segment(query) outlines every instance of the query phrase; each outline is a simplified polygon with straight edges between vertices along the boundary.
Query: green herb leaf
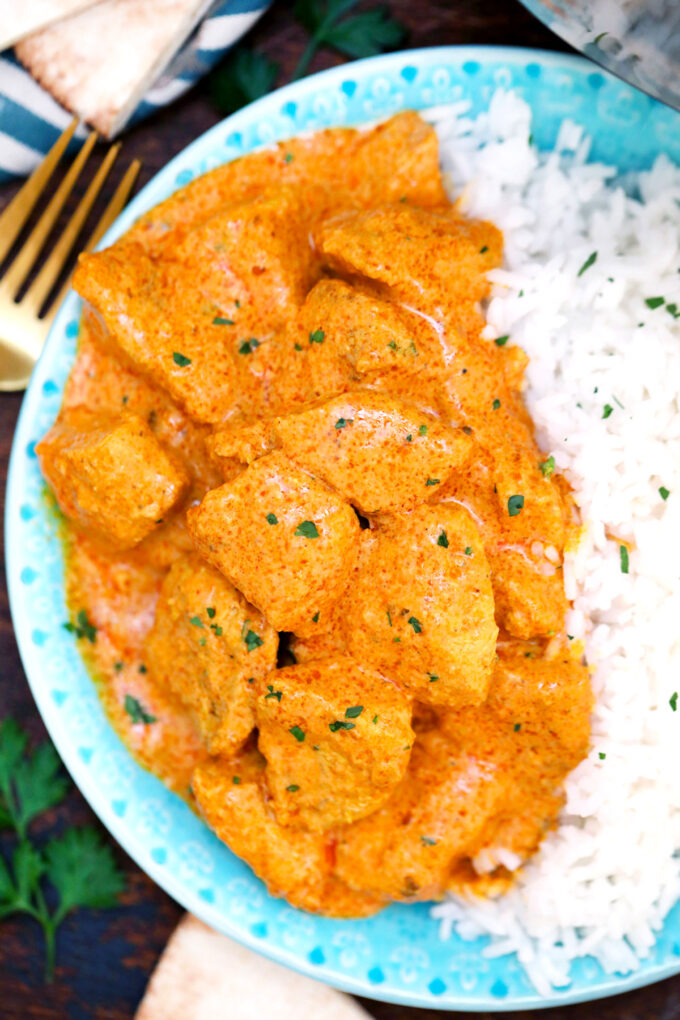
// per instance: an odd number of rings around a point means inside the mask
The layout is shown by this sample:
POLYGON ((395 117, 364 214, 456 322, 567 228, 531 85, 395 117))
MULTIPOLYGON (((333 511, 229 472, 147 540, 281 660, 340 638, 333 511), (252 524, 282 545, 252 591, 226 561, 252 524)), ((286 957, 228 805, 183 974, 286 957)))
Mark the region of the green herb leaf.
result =
POLYGON ((661 486, 658 490, 662 500, 666 501, 670 494, 670 490, 663 486, 661 486))
POLYGON ((134 724, 151 724, 157 721, 155 717, 146 712, 138 699, 128 693, 125 695, 124 706, 125 710, 134 724))
POLYGON ((620 557, 620 568, 622 573, 627 574, 629 573, 629 554, 628 549, 625 545, 621 544, 619 547, 620 557))
POLYGON ((214 325, 223 326, 231 326, 235 325, 235 321, 228 318, 220 317, 215 317, 212 321, 214 325))
POLYGON ((295 784, 292 784, 286 787, 286 791, 292 793, 296 792, 300 789, 299 785, 295 784))
POLYGON ((391 17, 386 7, 377 7, 352 16, 347 16, 358 0, 297 0, 294 7, 294 17, 310 32, 311 38, 294 74, 294 81, 305 74, 314 55, 320 46, 329 46, 354 59, 372 56, 399 45, 405 34, 403 26, 391 17))
POLYGON ((318 612, 312 617, 312 621, 315 623, 318 623, 319 619, 319 612, 318 612))
POLYGON ((521 728, 521 724, 520 723, 516 723, 515 725, 514 723, 513 730, 515 732, 519 732, 521 728))
POLYGON ((305 739, 306 733, 297 725, 290 728, 289 731, 295 738, 299 742, 303 742, 305 739))
POLYGON ((238 352, 244 355, 251 354, 256 348, 260 346, 260 341, 254 338, 250 338, 250 339, 242 342, 238 348, 238 352))
POLYGON ((665 304, 665 298, 660 296, 652 297, 645 299, 645 303, 648 308, 654 310, 660 307, 665 304))
POLYGON ((355 728, 355 724, 350 722, 340 721, 337 720, 328 725, 331 732, 336 732, 339 730, 350 730, 355 728))
POLYGON ((240 776, 236 775, 235 774, 232 778, 232 784, 235 785, 240 785, 241 781, 240 776))
POLYGON ((415 633, 418 634, 422 632, 422 626, 419 620, 413 616, 408 618, 408 622, 412 627, 415 633))
POLYGON ((439 680, 439 675, 431 673, 428 673, 429 682, 435 682, 439 680))
POLYGON ((426 486, 433 486, 439 484, 440 484, 440 479, 436 478, 428 478, 426 481, 426 486))
POLYGON ((598 756, 600 760, 605 760, 606 758, 606 753, 600 752, 598 752, 598 756))
POLYGON ((206 611, 207 615, 210 619, 214 619, 215 615, 216 615, 216 611, 214 607, 206 607, 206 611))
POLYGON ((581 276, 596 262, 598 253, 595 251, 588 257, 579 270, 577 274, 577 278, 581 276))
POLYGON ((605 404, 604 407, 602 417, 603 419, 607 419, 613 412, 614 410, 613 406, 609 404, 605 404))
POLYGON ((421 835, 420 839, 423 844, 427 846, 433 846, 437 844, 437 840, 433 839, 433 838, 421 835))
POLYGON ((325 338, 325 334, 323 330, 318 329, 309 333, 309 343, 312 344, 316 343, 319 344, 323 343, 325 338))
POLYGON ((501 400, 497 398, 493 400, 492 406, 493 410, 496 410, 500 408, 501 404, 501 400))
POLYGON ((468 556, 472 555, 473 551, 473 547, 469 546, 466 546, 464 550, 464 554, 468 556))
POLYGON ((274 513, 267 513, 266 518, 267 522, 271 525, 275 525, 278 523, 278 519, 274 513))
POLYGON ((677 711, 678 692, 674 692, 669 701, 670 706, 673 712, 677 711))
POLYGON ((314 522, 306 520, 299 524, 294 533, 297 536, 313 539, 320 537, 317 527, 314 522))
POLYGON ((421 424, 418 429, 419 436, 423 436, 427 435, 428 431, 428 426, 424 424, 421 424))
POLYGON ((438 546, 445 548, 449 548, 449 543, 446 531, 443 529, 439 535, 437 541, 438 546))
POLYGON ((187 357, 183 354, 179 352, 173 352, 173 362, 180 367, 186 367, 192 363, 191 359, 187 357))
POLYGON ((209 76, 209 87, 212 99, 219 111, 226 115, 230 114, 271 91, 279 71, 279 65, 264 55, 241 46, 230 50, 224 62, 209 76))
POLYGON ((372 722, 374 725, 377 724, 379 717, 377 714, 373 716, 372 722))
POLYGON ((274 690, 272 683, 267 686, 269 693, 265 695, 264 701, 274 697, 280 704, 282 696, 282 691, 278 690, 274 690))
POLYGON ((494 342, 497 346, 502 347, 507 343, 509 339, 509 335, 506 335, 495 338, 494 342))
POLYGON ((508 514, 511 517, 519 515, 524 506, 524 496, 520 494, 509 496, 507 504, 508 514))
POLYGON ((345 714, 345 718, 353 719, 359 717, 363 711, 364 706, 353 706, 346 709, 345 714))
POLYGON ((347 425, 353 424, 353 419, 352 419, 339 418, 336 422, 334 426, 335 429, 338 430, 344 429, 347 425))
POLYGON ((254 649, 263 645, 263 639, 255 632, 251 629, 248 629, 245 634, 244 641, 247 647, 248 653, 252 652, 254 649))
POLYGON ((551 477, 554 472, 555 468, 555 459, 553 455, 551 455, 544 461, 539 464, 539 467, 543 476, 547 478, 551 477))
POLYGON ((194 616, 189 619, 189 623, 199 628, 203 628, 203 623, 199 616, 194 616))
POLYGON ((17 809, 15 817, 18 830, 24 833, 30 823, 37 815, 59 803, 67 793, 68 781, 63 774, 60 760, 53 746, 47 742, 40 745, 30 757, 24 756, 13 768, 14 801, 17 809))
POLYGON ((110 847, 103 842, 98 832, 91 828, 67 829, 61 837, 51 840, 44 849, 47 868, 47 876, 59 895, 59 905, 56 916, 61 920, 68 912, 76 907, 100 908, 113 906, 124 887, 124 879, 117 867, 110 847))

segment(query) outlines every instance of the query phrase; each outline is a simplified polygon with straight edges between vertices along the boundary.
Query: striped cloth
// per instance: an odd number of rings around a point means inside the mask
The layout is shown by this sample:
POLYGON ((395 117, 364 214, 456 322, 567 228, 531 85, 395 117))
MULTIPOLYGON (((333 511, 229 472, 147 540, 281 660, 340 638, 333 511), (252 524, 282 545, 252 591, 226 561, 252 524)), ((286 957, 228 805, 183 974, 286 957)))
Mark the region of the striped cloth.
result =
MULTIPOLYGON (((26 175, 36 166, 71 120, 72 115, 53 99, 31 76, 18 61, 10 49, 0 54, 0 183, 13 177, 26 175)), ((178 98, 218 62, 223 55, 246 32, 269 5, 270 0, 216 0, 207 16, 171 62, 134 112, 127 124, 135 123, 178 98)), ((76 138, 85 137, 86 129, 80 126, 76 138)))

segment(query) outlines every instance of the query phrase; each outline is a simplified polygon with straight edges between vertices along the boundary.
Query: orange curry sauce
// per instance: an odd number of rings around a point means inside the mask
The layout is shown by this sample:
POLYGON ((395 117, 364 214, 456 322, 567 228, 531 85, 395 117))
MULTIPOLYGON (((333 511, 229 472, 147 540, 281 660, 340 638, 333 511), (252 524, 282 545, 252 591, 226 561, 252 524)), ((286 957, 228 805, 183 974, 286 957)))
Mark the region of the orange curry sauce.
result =
POLYGON ((574 520, 567 486, 537 449, 520 391, 526 359, 520 348, 480 339, 487 271, 501 262, 502 236, 491 224, 468 221, 449 203, 442 184, 435 133, 415 114, 406 112, 370 131, 334 130, 290 141, 217 169, 191 183, 146 215, 113 248, 81 258, 74 284, 86 301, 78 352, 58 421, 38 447, 42 469, 68 521, 68 601, 110 717, 138 760, 195 803, 215 832, 279 895, 298 907, 340 917, 369 915, 389 901, 440 898, 447 889, 503 887, 510 875, 500 866, 480 879, 471 862, 482 850, 507 849, 526 860, 561 809, 564 776, 587 754, 592 697, 587 669, 568 647, 562 554, 574 520))

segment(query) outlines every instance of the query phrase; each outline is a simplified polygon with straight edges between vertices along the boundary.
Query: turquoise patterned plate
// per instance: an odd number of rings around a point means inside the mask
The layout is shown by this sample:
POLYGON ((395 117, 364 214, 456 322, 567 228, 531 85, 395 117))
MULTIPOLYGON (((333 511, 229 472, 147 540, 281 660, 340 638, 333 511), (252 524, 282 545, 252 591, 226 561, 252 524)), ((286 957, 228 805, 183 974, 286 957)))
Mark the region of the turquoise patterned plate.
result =
MULTIPOLYGON (((15 437, 9 474, 6 527, 8 578, 13 618, 25 669, 46 725, 73 778, 107 827, 139 865, 174 898, 213 927, 281 963, 336 986, 369 997, 433 1008, 494 1011, 553 1005, 601 997, 661 979, 680 970, 680 907, 672 911, 649 959, 632 976, 608 975, 589 957, 573 965, 571 986, 544 999, 534 991, 516 958, 485 959, 481 953, 486 940, 441 942, 427 905, 393 906, 369 920, 341 922, 304 914, 271 897, 246 866, 226 849, 180 799, 137 765, 109 725, 71 636, 61 626, 66 617, 62 576, 62 556, 54 522, 46 508, 34 445, 55 418, 75 351, 80 305, 70 294, 59 314, 24 401, 15 437)), ((193 177, 266 143, 315 128, 362 123, 400 110, 469 99, 475 114, 484 108, 497 85, 516 89, 534 108, 534 138, 541 148, 551 148, 565 115, 583 124, 594 137, 593 157, 615 163, 623 170, 647 167, 661 150, 680 162, 680 120, 677 114, 601 72, 580 58, 533 51, 477 47, 410 51, 341 66, 275 92, 214 127, 175 158, 138 195, 104 239, 110 244, 140 215, 193 177)))

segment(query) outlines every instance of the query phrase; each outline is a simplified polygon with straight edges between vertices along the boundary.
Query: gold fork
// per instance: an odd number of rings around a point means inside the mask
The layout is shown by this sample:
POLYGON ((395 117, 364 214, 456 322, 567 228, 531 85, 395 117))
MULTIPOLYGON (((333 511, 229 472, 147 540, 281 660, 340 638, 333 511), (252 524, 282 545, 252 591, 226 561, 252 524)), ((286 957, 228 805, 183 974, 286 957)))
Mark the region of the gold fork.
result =
MULTIPOLYGON (((69 279, 40 316, 41 309, 68 260, 79 234, 117 156, 120 144, 111 147, 41 269, 19 302, 17 296, 39 255, 97 140, 94 131, 87 138, 30 234, 10 264, 0 284, 0 391, 20 390, 26 386, 43 346, 53 319, 69 287, 69 279)), ((75 118, 0 216, 0 264, 4 260, 15 242, 73 135, 78 123, 75 118)), ((138 160, 134 160, 127 169, 114 194, 82 250, 88 251, 94 248, 126 203, 141 165, 138 160)))

